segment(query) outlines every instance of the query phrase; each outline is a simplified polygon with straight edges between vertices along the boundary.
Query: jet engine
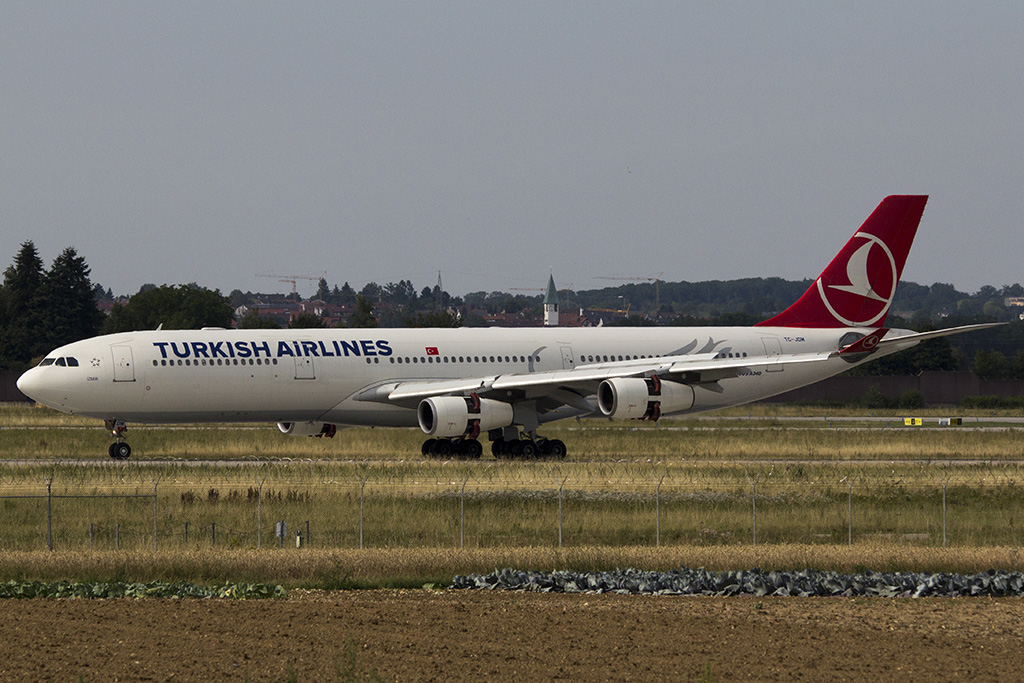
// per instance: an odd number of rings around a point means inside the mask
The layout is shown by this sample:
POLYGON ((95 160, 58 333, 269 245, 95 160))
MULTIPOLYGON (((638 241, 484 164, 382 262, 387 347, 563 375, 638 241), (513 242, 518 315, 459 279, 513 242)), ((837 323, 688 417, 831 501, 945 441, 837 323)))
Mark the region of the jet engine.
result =
POLYGON ((421 401, 418 407, 418 421, 423 432, 431 436, 440 437, 453 437, 465 435, 475 439, 482 432, 511 425, 513 421, 513 408, 509 403, 487 399, 480 399, 475 393, 467 397, 449 396, 428 398, 421 401))
POLYGON ((686 410, 694 405, 694 393, 691 386, 674 382, 662 381, 657 375, 649 378, 616 378, 605 380, 600 384, 598 391, 598 404, 602 413, 609 417, 616 418, 657 420, 661 415, 686 410))
POLYGON ((334 438, 337 428, 334 424, 310 421, 304 422, 281 422, 277 424, 280 431, 286 435, 297 436, 309 436, 334 438))

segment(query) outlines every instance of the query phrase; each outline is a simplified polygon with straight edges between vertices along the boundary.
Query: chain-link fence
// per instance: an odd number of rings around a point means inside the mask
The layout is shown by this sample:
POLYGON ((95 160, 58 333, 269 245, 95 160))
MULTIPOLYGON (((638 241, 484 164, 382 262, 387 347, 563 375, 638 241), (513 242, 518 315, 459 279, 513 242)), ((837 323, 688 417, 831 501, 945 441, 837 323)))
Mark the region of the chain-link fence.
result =
POLYGON ((467 547, 803 543, 834 544, 882 541, 915 545, 1018 546, 1023 544, 1021 469, 1014 465, 909 471, 878 467, 777 465, 767 464, 697 468, 625 468, 612 466, 520 468, 516 473, 468 468, 456 472, 390 473, 385 470, 332 477, 305 477, 303 473, 198 475, 95 482, 86 477, 0 478, 0 549, 162 549, 192 547, 262 548, 467 547))

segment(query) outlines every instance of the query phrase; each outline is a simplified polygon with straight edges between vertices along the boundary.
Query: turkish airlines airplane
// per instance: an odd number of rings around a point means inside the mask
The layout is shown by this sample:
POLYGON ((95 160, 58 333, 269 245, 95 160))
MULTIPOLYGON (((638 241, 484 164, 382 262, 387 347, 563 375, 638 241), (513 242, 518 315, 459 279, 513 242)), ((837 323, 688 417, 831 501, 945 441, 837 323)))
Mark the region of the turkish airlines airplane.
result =
POLYGON ((569 417, 599 417, 656 420, 662 416, 701 412, 756 401, 833 376, 865 361, 912 347, 923 340, 993 326, 975 325, 922 333, 886 328, 884 323, 928 197, 892 196, 886 197, 799 300, 783 312, 753 327, 364 329, 139 331, 97 337, 60 347, 19 378, 18 388, 32 399, 63 412, 102 419, 114 438, 108 455, 125 460, 132 453, 123 436, 127 422, 164 423, 274 421, 285 435, 330 436, 342 425, 420 427, 428 437, 422 446, 423 455, 479 458, 483 450, 478 437, 487 432, 495 457, 565 457, 566 444, 538 436, 539 425, 569 417))

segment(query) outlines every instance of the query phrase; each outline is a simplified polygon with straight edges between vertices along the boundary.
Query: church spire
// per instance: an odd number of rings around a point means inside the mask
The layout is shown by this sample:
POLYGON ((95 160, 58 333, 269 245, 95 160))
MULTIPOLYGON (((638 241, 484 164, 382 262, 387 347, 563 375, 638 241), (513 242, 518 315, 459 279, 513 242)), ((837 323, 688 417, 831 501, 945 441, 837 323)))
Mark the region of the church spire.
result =
POLYGON ((544 316, 544 326, 558 326, 558 297, 557 292, 553 278, 553 275, 549 274, 549 280, 543 302, 544 316))

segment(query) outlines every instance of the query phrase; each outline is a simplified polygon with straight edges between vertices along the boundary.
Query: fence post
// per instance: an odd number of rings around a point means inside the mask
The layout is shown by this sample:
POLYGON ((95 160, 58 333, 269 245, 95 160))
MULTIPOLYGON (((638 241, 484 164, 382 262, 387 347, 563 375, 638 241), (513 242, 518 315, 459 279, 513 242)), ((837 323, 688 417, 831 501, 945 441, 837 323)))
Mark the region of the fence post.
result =
POLYGON ((157 489, 159 481, 159 478, 154 481, 153 506, 153 547, 154 553, 157 549, 157 489))
POLYGON ((563 546, 563 506, 562 502, 563 498, 563 490, 565 482, 569 476, 565 476, 560 485, 558 493, 558 546, 561 550, 563 546))
POLYGON ((189 522, 185 520, 184 525, 184 544, 187 548, 188 540, 188 536, 189 522))
POLYGON ((216 523, 211 521, 211 547, 215 547, 216 531, 216 523))
POLYGON ((468 476, 463 480, 460 492, 460 548, 464 548, 465 513, 464 512, 464 493, 466 485, 468 482, 468 476))
POLYGON ((118 522, 115 526, 115 549, 120 550, 120 523, 118 522))
POLYGON ((943 482, 943 510, 942 515, 943 537, 943 547, 947 547, 947 487, 949 479, 948 476, 943 482))
POLYGON ((305 525, 305 542, 306 546, 310 546, 310 525, 309 520, 306 520, 305 525))
POLYGON ((366 477, 360 478, 360 491, 359 514, 359 549, 363 550, 364 516, 364 490, 367 478, 366 477))
POLYGON ((660 547, 660 489, 663 483, 664 475, 662 475, 658 482, 656 489, 656 547, 660 547))
POLYGON ((93 548, 94 532, 94 524, 90 521, 89 528, 89 546, 91 550, 93 548))
POLYGON ((46 478, 47 498, 47 542, 48 550, 52 552, 54 548, 53 544, 52 525, 52 497, 51 493, 52 477, 46 478))
POLYGON ((752 541, 753 545, 757 545, 757 527, 756 504, 756 488, 760 474, 758 473, 753 479, 747 473, 748 482, 750 482, 752 486, 752 541))
POLYGON ((848 545, 852 545, 852 498, 852 486, 853 480, 852 477, 848 479, 848 545))
POLYGON ((257 548, 261 549, 262 527, 262 490, 266 477, 264 477, 262 481, 257 478, 258 488, 258 514, 257 537, 257 548))

